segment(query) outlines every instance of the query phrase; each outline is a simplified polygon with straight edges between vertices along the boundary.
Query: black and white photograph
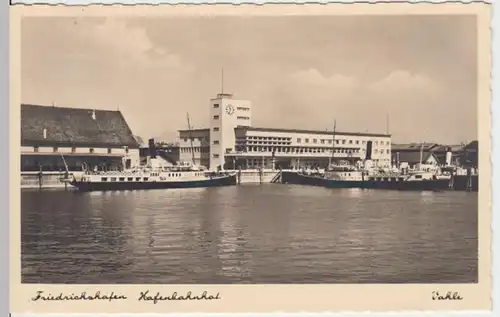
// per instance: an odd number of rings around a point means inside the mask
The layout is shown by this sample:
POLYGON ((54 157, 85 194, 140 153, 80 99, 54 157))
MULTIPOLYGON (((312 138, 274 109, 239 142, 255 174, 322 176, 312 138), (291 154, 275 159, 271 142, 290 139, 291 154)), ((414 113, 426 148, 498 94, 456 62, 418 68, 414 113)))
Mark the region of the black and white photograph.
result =
POLYGON ((479 276, 480 215, 479 200, 489 170, 490 140, 480 135, 480 113, 489 113, 489 103, 478 96, 487 84, 480 66, 478 14, 373 14, 283 14, 241 15, 237 14, 135 15, 37 15, 20 19, 20 220, 21 284, 157 284, 162 285, 287 284, 478 284, 479 276))

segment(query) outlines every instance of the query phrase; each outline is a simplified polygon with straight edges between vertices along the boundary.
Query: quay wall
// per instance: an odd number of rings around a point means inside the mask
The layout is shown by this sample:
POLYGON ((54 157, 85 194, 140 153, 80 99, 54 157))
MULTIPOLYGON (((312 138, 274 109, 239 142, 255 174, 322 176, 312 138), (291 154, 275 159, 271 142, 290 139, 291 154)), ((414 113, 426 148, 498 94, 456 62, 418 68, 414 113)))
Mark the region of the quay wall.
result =
POLYGON ((270 183, 274 181, 279 175, 280 171, 276 170, 269 169, 265 169, 261 171, 257 169, 250 170, 244 170, 238 171, 233 171, 237 173, 238 184, 254 183, 270 183))
MULTIPOLYGON (((63 182, 61 180, 65 175, 64 173, 56 172, 43 172, 41 182, 39 180, 38 172, 21 172, 21 189, 40 188, 59 188, 63 189, 67 188, 69 189, 74 187, 63 182)), ((69 176, 73 175, 70 172, 69 176)))

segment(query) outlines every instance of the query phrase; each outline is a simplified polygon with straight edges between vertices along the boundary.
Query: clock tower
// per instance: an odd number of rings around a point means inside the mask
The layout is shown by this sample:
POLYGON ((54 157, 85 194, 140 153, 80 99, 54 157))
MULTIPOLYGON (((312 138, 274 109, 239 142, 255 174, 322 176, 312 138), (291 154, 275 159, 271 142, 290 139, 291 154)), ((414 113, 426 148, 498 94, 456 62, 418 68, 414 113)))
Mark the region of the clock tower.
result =
POLYGON ((251 102, 247 100, 235 100, 231 94, 223 93, 219 93, 216 98, 210 100, 210 169, 214 170, 219 166, 223 168, 226 153, 234 152, 235 146, 235 134, 234 129, 238 126, 251 126, 251 102))

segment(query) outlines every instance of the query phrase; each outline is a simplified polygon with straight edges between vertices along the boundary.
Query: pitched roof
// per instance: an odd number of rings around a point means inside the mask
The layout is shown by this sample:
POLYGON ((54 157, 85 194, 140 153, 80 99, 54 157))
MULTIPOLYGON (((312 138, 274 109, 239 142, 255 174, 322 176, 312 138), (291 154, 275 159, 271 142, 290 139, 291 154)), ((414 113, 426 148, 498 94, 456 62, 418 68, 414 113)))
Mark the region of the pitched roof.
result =
POLYGON ((28 146, 32 145, 63 146, 120 147, 125 146, 136 148, 139 146, 121 112, 115 111, 57 107, 26 104, 21 104, 21 144, 28 146), (44 137, 44 129, 46 129, 46 137, 44 137))
POLYGON ((411 143, 409 144, 392 144, 391 147, 392 151, 420 151, 422 147, 424 151, 430 150, 440 145, 433 143, 411 143))
MULTIPOLYGON (((397 152, 392 152, 392 159, 397 161, 398 157, 398 153, 399 153, 399 162, 406 162, 410 164, 416 164, 420 162, 420 152, 397 152)), ((439 161, 437 157, 435 157, 434 153, 433 153, 429 151, 424 151, 422 154, 422 162, 424 162, 429 159, 430 156, 433 156, 439 161)))
POLYGON ((465 149, 469 151, 471 150, 476 151, 478 150, 478 141, 476 140, 477 141, 473 141, 468 144, 464 146, 465 149))

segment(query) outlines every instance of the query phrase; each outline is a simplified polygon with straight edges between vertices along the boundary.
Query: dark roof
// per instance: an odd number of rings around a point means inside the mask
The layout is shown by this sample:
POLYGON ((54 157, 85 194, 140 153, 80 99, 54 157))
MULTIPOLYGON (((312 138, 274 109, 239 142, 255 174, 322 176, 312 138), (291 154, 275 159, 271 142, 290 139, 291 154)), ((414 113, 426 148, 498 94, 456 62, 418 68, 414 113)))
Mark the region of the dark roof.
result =
POLYGON ((393 143, 391 146, 392 151, 420 151, 422 147, 424 151, 433 149, 437 147, 439 147, 439 145, 435 143, 419 143, 401 144, 397 144, 393 143))
POLYGON ((198 129, 190 129, 192 130, 186 129, 178 130, 179 134, 181 132, 208 132, 211 130, 208 128, 202 128, 198 129))
MULTIPOLYGON (((319 134, 323 135, 328 134, 333 134, 333 131, 317 130, 311 130, 291 129, 275 128, 255 127, 239 126, 234 129, 238 129, 246 131, 254 131, 275 132, 294 133, 315 134, 319 134)), ((360 136, 383 137, 389 137, 392 135, 388 134, 365 133, 347 132, 342 132, 338 131, 334 133, 337 135, 354 136, 360 136)))
MULTIPOLYGON (((398 159, 398 153, 399 153, 399 162, 406 162, 410 164, 415 164, 420 163, 420 152, 397 152, 392 152, 392 158, 394 161, 398 159)), ((433 152, 428 151, 424 151, 422 154, 422 162, 424 162, 429 159, 431 155, 435 156, 433 152)), ((435 158, 439 161, 439 160, 436 156, 435 158)))
POLYGON ((115 111, 74 108, 68 108, 25 104, 21 104, 21 145, 32 146, 30 145, 65 146, 121 147, 124 146, 138 148, 139 146, 121 112, 115 111), (46 138, 44 138, 44 129, 46 129, 46 138), (95 110, 95 120, 92 118, 95 110))
POLYGON ((464 147, 465 149, 471 151, 469 150, 473 150, 477 151, 478 149, 478 141, 476 140, 477 141, 473 141, 468 144, 464 147))

